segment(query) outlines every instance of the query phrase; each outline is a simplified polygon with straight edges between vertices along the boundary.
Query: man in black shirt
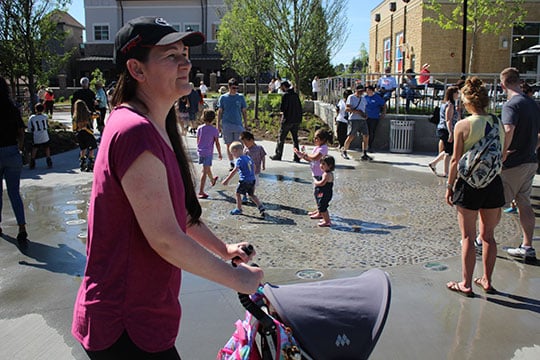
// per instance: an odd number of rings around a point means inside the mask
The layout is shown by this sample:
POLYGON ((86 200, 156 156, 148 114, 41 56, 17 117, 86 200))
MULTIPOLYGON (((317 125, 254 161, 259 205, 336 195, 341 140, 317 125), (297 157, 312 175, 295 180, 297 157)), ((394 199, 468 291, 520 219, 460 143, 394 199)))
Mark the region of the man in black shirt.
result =
POLYGON ((94 92, 89 88, 89 79, 86 77, 82 77, 80 82, 82 89, 76 90, 72 97, 71 104, 71 113, 73 116, 74 108, 74 103, 78 100, 83 100, 92 114, 95 110, 95 102, 96 96, 94 92))
MULTIPOLYGON (((276 146, 275 155, 269 157, 273 160, 281 160, 283 151, 284 143, 288 133, 290 132, 292 137, 294 147, 299 149, 298 134, 299 126, 302 120, 302 106, 298 94, 292 89, 290 84, 287 80, 281 83, 281 89, 284 93, 281 104, 281 110, 282 116, 278 142, 276 146)), ((293 161, 300 162, 300 160, 295 153, 293 161)))

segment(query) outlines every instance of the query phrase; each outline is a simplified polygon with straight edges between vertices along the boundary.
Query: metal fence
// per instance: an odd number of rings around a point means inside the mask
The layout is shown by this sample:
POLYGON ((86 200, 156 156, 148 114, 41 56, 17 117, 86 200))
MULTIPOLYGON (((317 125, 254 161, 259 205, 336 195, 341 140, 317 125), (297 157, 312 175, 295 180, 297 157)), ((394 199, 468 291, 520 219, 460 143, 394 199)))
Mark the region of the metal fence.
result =
MULTIPOLYGON (((453 73, 430 73, 430 82, 417 87, 411 104, 410 111, 417 113, 421 113, 428 114, 432 112, 434 107, 440 105, 445 93, 447 87, 455 84, 461 79, 461 74, 453 73)), ((335 77, 320 79, 320 86, 321 92, 318 97, 318 100, 333 104, 337 104, 340 98, 342 98, 344 90, 349 89, 354 90, 357 84, 370 85, 376 86, 378 80, 382 75, 378 73, 369 73, 360 75, 343 75, 335 77)), ((476 76, 482 80, 488 89, 491 100, 489 107, 489 111, 494 112, 499 112, 506 99, 506 95, 501 89, 498 73, 474 73, 466 76, 476 76)), ((393 92, 389 101, 387 102, 388 112, 395 113, 404 113, 406 100, 404 97, 404 90, 403 85, 405 74, 399 73, 389 74, 394 76, 398 84, 398 88, 393 92)), ((535 99, 540 102, 540 83, 536 82, 537 75, 533 75, 525 74, 520 77, 533 87, 535 99)))

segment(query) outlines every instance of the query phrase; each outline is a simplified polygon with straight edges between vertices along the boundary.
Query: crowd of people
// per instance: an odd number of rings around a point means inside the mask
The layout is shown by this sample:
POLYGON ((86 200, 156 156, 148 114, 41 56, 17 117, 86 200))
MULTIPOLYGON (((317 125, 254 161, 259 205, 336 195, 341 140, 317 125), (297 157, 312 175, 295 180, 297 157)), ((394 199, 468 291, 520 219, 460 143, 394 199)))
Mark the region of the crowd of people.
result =
MULTIPOLYGON (((215 148, 220 161, 223 157, 219 137, 221 133, 231 169, 221 182, 225 186, 238 174, 233 215, 243 214, 242 204, 249 200, 254 202, 263 219, 267 210, 255 193, 260 172, 266 169, 266 152, 247 128, 247 104, 235 78, 228 80, 228 88, 217 100, 217 112, 201 107, 207 88, 201 82, 198 93, 189 79, 191 64, 185 56, 185 48, 201 45, 205 39, 200 32, 180 33, 162 19, 140 17, 130 21, 116 33, 115 58, 120 77, 109 100, 102 84, 96 84, 96 94, 89 87, 89 78, 83 77, 72 99, 73 128, 80 146, 80 168, 94 173, 88 219, 87 264, 74 307, 72 332, 91 359, 126 357, 139 358, 157 354, 161 359, 180 359, 175 346, 181 315, 179 296, 182 269, 244 293, 254 293, 263 279, 263 270, 245 264, 256 254, 244 252, 247 242, 227 244, 204 224, 199 200, 208 198, 205 188, 207 179, 213 187, 220 178, 211 171, 215 148), (198 162, 202 167, 198 192, 185 146, 186 129, 197 137, 198 162), (92 127, 92 114, 98 111, 99 151, 92 127), (112 110, 105 119, 110 101, 112 110)), ((473 284, 487 293, 497 292, 492 283, 497 251, 494 235, 504 205, 515 201, 522 230, 522 244, 506 250, 508 254, 526 259, 537 259, 532 243, 535 219, 530 200, 533 179, 537 169, 536 151, 540 132, 540 108, 520 87, 519 71, 509 67, 500 73, 501 84, 508 96, 500 120, 487 112, 489 97, 485 85, 476 77, 466 78, 462 87, 448 86, 441 109, 437 133, 440 139, 440 153, 428 166, 437 175, 437 163, 444 161, 443 177, 447 177, 446 204, 456 207, 462 243, 462 279, 445 284, 449 290, 469 297, 474 296, 473 284), (481 188, 470 185, 460 172, 460 159, 495 128, 497 141, 495 148, 502 168, 481 188), (482 250, 483 276, 474 279, 475 247, 482 250)), ((289 82, 274 78, 268 92, 282 92, 280 130, 273 160, 282 161, 285 138, 291 132, 295 162, 309 161, 312 174, 316 209, 308 214, 321 227, 332 227, 329 207, 334 191, 335 158, 328 155, 332 134, 323 128, 315 131, 313 150, 309 153, 299 146, 298 129, 302 119, 302 108, 299 96, 289 82)), ((387 101, 398 85, 387 70, 377 85, 357 85, 353 94, 346 90, 336 107, 337 136, 342 158, 349 159, 348 148, 359 132, 362 138, 362 160, 369 160, 378 123, 385 117, 387 101)), ((19 152, 25 127, 20 113, 10 98, 6 81, 0 77, 0 104, 6 117, 0 123, 0 167, 19 228, 17 238, 21 243, 27 239, 25 214, 19 188, 22 161, 19 152)), ((34 149, 45 148, 47 166, 52 167, 47 136, 46 96, 38 106, 28 123, 34 138, 34 149)), ((413 93, 418 85, 413 72, 408 70, 405 84, 413 93)), ((320 89, 317 76, 312 81, 312 97, 316 100, 320 89)), ((35 154, 32 150, 31 167, 35 166, 35 154)), ((425 64, 423 76, 427 76, 429 64, 425 64)))

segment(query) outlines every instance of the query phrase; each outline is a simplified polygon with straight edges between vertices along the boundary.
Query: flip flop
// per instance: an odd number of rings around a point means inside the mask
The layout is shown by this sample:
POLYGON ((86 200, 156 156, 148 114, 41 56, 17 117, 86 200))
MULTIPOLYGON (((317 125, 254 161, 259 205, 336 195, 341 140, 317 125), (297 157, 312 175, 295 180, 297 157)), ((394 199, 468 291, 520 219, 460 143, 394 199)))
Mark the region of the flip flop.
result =
POLYGON ((321 222, 319 222, 318 225, 320 227, 331 227, 332 225, 331 223, 321 222))
POLYGON ((205 199, 209 197, 209 195, 205 193, 201 193, 203 194, 198 194, 198 198, 201 199, 205 199))
POLYGON ((475 285, 476 285, 483 289, 483 291, 487 294, 496 294, 497 292, 497 290, 492 286, 488 287, 490 288, 485 288, 483 285, 482 278, 475 278, 473 281, 475 285))
POLYGON ((452 281, 446 284, 447 289, 453 292, 455 292, 461 295, 469 298, 473 298, 475 296, 473 291, 472 290, 466 291, 462 290, 462 289, 457 281, 452 281))
POLYGON ((436 168, 436 167, 431 164, 428 164, 429 169, 430 168, 434 175, 437 175, 436 168))
POLYGON ((323 218, 322 215, 311 215, 310 218, 313 219, 321 219, 323 218))
POLYGON ((216 183, 219 178, 220 177, 216 176, 212 179, 211 184, 212 187, 215 186, 216 183))

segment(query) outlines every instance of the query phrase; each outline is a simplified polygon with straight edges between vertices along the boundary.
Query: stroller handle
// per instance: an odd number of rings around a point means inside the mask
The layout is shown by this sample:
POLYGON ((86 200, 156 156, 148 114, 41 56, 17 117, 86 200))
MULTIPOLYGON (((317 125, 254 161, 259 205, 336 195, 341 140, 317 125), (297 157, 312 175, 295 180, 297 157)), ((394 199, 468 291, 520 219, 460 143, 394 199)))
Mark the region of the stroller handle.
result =
MULTIPOLYGON (((260 323, 263 331, 265 335, 275 333, 276 329, 274 322, 271 317, 262 310, 256 303, 251 300, 250 295, 246 294, 238 293, 238 297, 242 306, 256 318, 260 323)), ((250 244, 241 248, 247 255, 251 255, 254 249, 252 245, 250 244)), ((231 262, 232 266, 236 267, 236 261, 241 259, 238 257, 234 257, 231 262)), ((256 264, 252 264, 252 266, 257 266, 256 264)))

